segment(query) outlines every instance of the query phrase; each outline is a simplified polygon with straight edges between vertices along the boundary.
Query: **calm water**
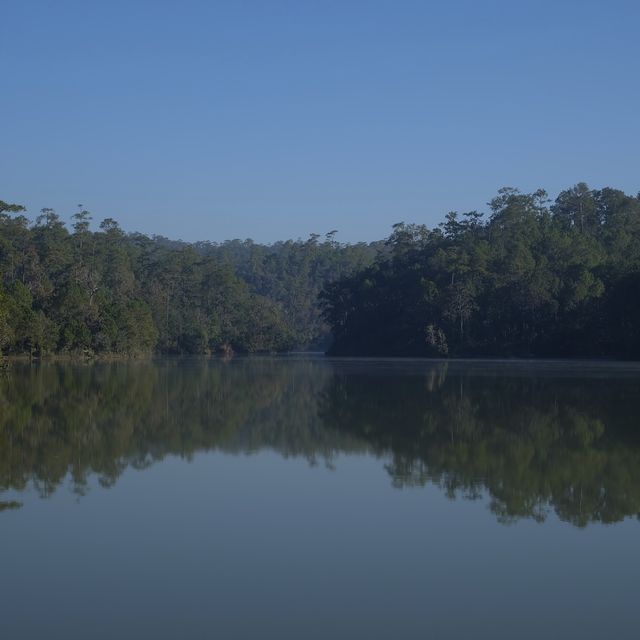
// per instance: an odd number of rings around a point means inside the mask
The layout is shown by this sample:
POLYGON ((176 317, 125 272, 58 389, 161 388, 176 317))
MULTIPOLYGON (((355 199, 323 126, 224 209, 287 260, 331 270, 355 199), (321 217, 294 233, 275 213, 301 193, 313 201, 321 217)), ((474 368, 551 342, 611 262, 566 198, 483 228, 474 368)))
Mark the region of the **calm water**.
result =
POLYGON ((449 362, 293 359, 177 360, 125 364, 16 366, 0 386, 0 635, 4 639, 230 638, 637 638, 640 585, 640 369, 637 365, 449 362))

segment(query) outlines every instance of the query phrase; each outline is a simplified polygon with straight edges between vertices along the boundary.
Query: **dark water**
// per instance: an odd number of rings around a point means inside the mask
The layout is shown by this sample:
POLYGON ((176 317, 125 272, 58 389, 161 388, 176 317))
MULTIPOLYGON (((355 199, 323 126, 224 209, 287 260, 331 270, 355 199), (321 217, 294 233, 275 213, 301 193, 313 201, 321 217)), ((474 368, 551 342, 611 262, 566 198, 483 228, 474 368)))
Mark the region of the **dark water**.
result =
POLYGON ((124 364, 16 366, 0 385, 0 637, 9 639, 240 638, 639 638, 640 550, 640 366, 576 363, 488 363, 295 359, 179 360, 124 364))

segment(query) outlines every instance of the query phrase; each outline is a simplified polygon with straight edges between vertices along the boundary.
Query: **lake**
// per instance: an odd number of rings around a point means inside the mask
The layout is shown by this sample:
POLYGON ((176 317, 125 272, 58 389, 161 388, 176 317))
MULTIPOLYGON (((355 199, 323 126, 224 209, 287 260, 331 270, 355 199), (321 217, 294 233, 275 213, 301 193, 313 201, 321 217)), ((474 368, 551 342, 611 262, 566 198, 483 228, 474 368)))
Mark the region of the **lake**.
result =
POLYGON ((637 638, 640 569, 640 364, 336 359, 300 358, 168 359, 124 363, 15 365, 0 382, 0 611, 3 639, 222 638, 637 638))

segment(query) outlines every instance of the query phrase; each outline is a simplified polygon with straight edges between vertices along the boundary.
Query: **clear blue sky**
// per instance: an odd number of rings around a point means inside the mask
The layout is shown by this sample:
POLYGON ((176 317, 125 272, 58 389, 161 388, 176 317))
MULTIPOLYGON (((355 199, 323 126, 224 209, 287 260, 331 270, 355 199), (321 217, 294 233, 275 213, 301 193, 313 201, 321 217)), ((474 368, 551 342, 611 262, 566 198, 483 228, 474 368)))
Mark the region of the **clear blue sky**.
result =
POLYGON ((82 202, 96 218, 116 217, 124 228, 189 240, 247 237, 263 242, 338 229, 341 241, 370 240, 388 235, 391 224, 401 220, 437 224, 448 210, 483 209, 500 186, 544 187, 552 194, 581 180, 595 187, 614 186, 635 194, 640 188, 640 1, 463 1, 281 1, 3 0, 0 5, 0 199, 26 204, 32 217, 44 206, 54 207, 65 219, 82 202))

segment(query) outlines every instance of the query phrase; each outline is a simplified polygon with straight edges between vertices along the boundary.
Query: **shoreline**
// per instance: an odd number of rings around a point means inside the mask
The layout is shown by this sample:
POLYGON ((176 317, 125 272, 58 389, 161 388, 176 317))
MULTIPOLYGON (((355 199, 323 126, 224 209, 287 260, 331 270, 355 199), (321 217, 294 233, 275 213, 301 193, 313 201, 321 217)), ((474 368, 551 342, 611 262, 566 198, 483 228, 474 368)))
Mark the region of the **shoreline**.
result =
POLYGON ((224 361, 257 359, 312 359, 330 362, 383 362, 409 363, 416 362, 446 364, 549 364, 547 365, 572 363, 586 365, 591 364, 640 366, 640 360, 586 356, 561 357, 484 356, 473 357, 465 356, 444 358, 440 357, 415 356, 341 355, 330 354, 317 351, 270 352, 244 354, 238 353, 232 355, 214 354, 177 354, 173 353, 125 354, 99 354, 91 355, 69 354, 49 354, 44 356, 34 357, 22 354, 5 354, 0 361, 8 365, 12 363, 29 364, 56 363, 83 364, 118 362, 149 362, 157 360, 201 360, 224 361))

